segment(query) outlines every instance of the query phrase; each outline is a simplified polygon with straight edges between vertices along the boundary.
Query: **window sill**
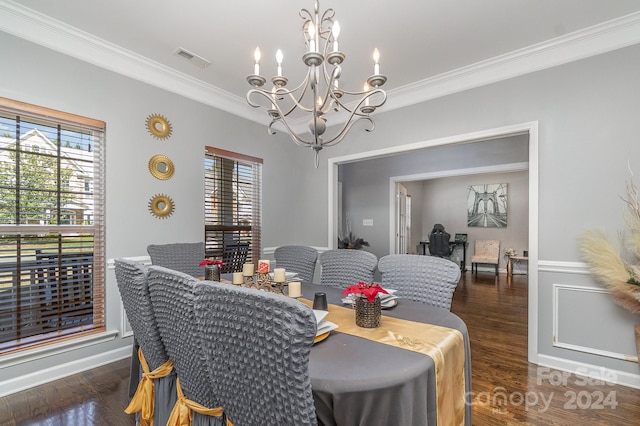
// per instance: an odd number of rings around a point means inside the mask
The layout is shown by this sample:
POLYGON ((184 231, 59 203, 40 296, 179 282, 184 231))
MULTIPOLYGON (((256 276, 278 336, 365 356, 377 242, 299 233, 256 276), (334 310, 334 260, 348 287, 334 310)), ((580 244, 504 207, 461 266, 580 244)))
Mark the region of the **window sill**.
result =
POLYGON ((118 330, 112 330, 100 333, 92 334, 80 337, 70 340, 51 344, 36 348, 18 352, 4 356, 0 356, 0 369, 9 367, 60 354, 86 347, 95 345, 114 340, 118 334, 118 330))

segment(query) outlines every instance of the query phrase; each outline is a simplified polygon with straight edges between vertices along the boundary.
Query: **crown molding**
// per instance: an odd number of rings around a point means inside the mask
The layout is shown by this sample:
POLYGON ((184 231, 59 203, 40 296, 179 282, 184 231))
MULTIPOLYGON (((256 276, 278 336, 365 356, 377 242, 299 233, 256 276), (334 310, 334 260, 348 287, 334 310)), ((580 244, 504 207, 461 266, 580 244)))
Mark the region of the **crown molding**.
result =
POLYGON ((388 92, 388 99, 384 107, 385 111, 404 107, 519 76, 550 68, 640 43, 640 11, 625 16, 502 55, 394 89, 388 92))
POLYGON ((264 121, 264 116, 248 106, 246 100, 212 85, 175 70, 76 28, 25 7, 11 0, 0 1, 0 30, 83 61, 137 80, 247 119, 258 122, 264 121))
MULTIPOLYGON (((248 106, 245 99, 173 69, 23 6, 12 0, 5 0, 0 5, 0 30, 83 61, 174 93, 255 122, 263 124, 267 121, 264 114, 248 106)), ((388 99, 381 113, 397 109, 500 81, 564 64, 635 44, 640 43, 640 11, 632 14, 467 66, 388 91, 388 99)), ((307 120, 302 120, 294 126, 304 127, 307 120)))

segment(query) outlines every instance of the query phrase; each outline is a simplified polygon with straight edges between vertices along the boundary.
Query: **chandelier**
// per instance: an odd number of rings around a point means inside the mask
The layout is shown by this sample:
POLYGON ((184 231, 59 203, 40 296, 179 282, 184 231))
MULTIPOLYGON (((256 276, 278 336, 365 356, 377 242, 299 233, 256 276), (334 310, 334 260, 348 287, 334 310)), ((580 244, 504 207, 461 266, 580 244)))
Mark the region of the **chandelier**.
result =
POLYGON ((253 88, 247 92, 247 102, 254 108, 264 107, 271 120, 267 129, 270 134, 276 134, 274 124, 281 123, 294 141, 299 146, 312 148, 315 153, 315 167, 319 165, 319 150, 335 145, 342 141, 353 125, 360 120, 366 120, 368 124, 365 130, 369 132, 374 130, 375 124, 369 115, 386 102, 386 92, 379 88, 386 82, 386 77, 379 72, 379 50, 373 49, 374 73, 366 79, 362 91, 349 91, 340 87, 341 65, 345 58, 345 54, 339 50, 338 40, 340 28, 333 9, 328 9, 320 16, 319 9, 319 1, 316 0, 313 14, 306 9, 301 9, 299 15, 304 21, 302 29, 307 49, 301 59, 307 67, 306 76, 299 86, 292 89, 287 88, 288 79, 282 73, 283 55, 281 49, 276 52, 277 74, 270 79, 274 86, 269 90, 263 87, 267 79, 260 74, 260 63, 261 53, 258 46, 254 53, 255 64, 253 74, 247 76, 247 80, 253 88), (297 132, 293 117, 301 116, 309 116, 308 125, 309 134, 297 132), (326 134, 327 126, 327 117, 331 112, 337 118, 338 114, 342 114, 342 125, 334 127, 330 135, 326 134), (253 100, 262 97, 263 105, 253 100))

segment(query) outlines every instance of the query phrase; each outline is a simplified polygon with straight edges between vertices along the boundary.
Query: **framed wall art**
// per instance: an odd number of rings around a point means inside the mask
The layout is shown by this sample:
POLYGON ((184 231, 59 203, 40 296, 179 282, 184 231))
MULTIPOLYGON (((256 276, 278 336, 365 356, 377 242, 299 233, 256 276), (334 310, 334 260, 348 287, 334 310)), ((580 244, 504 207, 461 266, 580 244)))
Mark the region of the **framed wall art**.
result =
POLYGON ((469 227, 488 227, 501 228, 507 226, 507 183, 496 184, 470 185, 468 189, 467 202, 467 222, 469 227))

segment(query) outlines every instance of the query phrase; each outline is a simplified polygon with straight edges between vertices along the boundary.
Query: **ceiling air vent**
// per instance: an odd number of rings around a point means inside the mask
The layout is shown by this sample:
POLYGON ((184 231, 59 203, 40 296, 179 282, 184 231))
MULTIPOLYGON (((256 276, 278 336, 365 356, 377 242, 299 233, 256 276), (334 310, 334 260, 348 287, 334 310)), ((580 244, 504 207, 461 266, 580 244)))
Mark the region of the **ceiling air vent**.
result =
POLYGON ((186 60, 201 68, 205 68, 211 64, 211 62, 183 48, 179 47, 173 53, 173 54, 186 60))

